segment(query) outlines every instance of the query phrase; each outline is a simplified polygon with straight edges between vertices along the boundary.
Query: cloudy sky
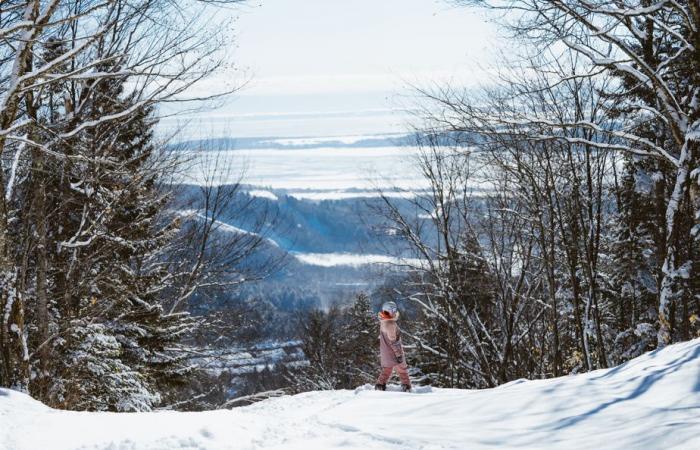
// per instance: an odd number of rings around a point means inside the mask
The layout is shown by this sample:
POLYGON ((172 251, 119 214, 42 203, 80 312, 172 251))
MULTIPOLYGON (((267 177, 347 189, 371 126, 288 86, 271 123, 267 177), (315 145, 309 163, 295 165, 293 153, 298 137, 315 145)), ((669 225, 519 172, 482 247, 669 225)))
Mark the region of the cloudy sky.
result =
POLYGON ((445 0, 263 0, 257 4, 249 3, 230 13, 236 15, 235 30, 236 39, 227 54, 238 69, 222 76, 250 80, 238 94, 217 110, 199 116, 197 130, 211 128, 213 134, 231 134, 241 136, 276 136, 341 135, 401 131, 406 117, 394 111, 410 104, 411 84, 422 85, 438 80, 469 85, 481 81, 497 46, 498 37, 482 12, 450 6, 445 0))

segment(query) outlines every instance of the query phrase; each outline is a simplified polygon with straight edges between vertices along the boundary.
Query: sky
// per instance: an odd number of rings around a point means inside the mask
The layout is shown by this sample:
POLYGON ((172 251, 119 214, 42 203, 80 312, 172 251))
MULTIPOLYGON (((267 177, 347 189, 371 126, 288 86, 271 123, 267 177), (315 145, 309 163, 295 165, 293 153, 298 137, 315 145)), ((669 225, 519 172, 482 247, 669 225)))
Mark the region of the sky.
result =
MULTIPOLYGON (((485 70, 497 47, 498 38, 493 25, 487 22, 485 14, 476 10, 451 6, 447 1, 425 0, 263 0, 259 3, 247 3, 225 13, 236 15, 234 38, 226 52, 233 68, 218 76, 238 80, 244 87, 217 109, 199 113, 187 122, 188 129, 215 135, 260 136, 325 136, 399 132, 405 130, 407 118, 403 111, 412 104, 416 86, 425 86, 435 81, 464 85, 476 84, 488 76, 485 70)), ((177 121, 181 127, 182 117, 165 123, 177 121)))

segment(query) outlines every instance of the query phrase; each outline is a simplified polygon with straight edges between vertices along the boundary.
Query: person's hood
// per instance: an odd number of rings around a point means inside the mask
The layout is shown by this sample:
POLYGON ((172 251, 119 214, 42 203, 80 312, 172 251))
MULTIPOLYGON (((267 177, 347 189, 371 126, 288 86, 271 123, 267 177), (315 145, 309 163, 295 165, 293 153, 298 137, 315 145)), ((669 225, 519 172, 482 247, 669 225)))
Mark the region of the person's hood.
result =
POLYGON ((400 313, 397 311, 395 315, 392 317, 387 317, 383 315, 381 311, 378 314, 378 318, 383 321, 395 321, 399 319, 400 313))

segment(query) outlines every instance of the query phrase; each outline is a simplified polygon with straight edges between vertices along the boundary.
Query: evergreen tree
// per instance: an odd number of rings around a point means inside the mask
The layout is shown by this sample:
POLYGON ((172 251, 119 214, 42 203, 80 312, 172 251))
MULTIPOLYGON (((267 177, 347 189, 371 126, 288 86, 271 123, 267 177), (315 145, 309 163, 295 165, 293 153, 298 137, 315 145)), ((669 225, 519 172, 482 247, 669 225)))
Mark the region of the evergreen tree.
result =
POLYGON ((138 97, 124 94, 125 77, 119 76, 118 65, 100 67, 102 73, 113 72, 116 76, 93 80, 85 85, 80 93, 80 111, 73 113, 66 110, 48 111, 47 122, 55 129, 68 128, 128 109, 134 110, 127 119, 118 122, 110 121, 86 129, 58 145, 57 151, 72 157, 57 163, 51 175, 43 178, 47 197, 53 205, 45 213, 46 235, 58 244, 51 249, 47 288, 54 331, 65 338, 51 340, 53 368, 45 363, 46 371, 32 387, 33 394, 53 405, 73 409, 148 410, 170 397, 165 393, 177 391, 189 373, 183 355, 172 352, 181 340, 197 323, 185 313, 164 314, 159 294, 168 286, 170 276, 160 262, 177 234, 177 223, 163 215, 169 201, 157 185, 164 169, 154 144, 152 110, 148 107, 139 107, 138 97), (89 360, 88 370, 75 370, 73 363, 89 360))
POLYGON ((342 327, 340 311, 335 307, 326 312, 319 310, 312 310, 301 319, 299 325, 299 332, 302 343, 302 349, 308 361, 308 366, 295 373, 293 382, 295 389, 301 392, 312 390, 331 390, 348 386, 348 379, 345 366, 348 362, 342 357, 345 353, 342 344, 342 327))
POLYGON ((378 330, 377 317, 373 310, 369 297, 362 292, 356 298, 354 302, 346 311, 347 323, 342 338, 343 351, 349 387, 355 387, 362 384, 372 382, 376 376, 378 368, 378 330))
POLYGON ((621 363, 656 347, 656 328, 658 297, 661 280, 661 272, 663 236, 663 215, 659 216, 659 205, 663 206, 663 200, 656 195, 660 191, 656 187, 657 182, 646 174, 642 164, 627 157, 619 185, 616 186, 617 210, 612 222, 613 232, 611 277, 613 301, 616 306, 615 316, 617 333, 612 350, 612 355, 616 363, 621 363))

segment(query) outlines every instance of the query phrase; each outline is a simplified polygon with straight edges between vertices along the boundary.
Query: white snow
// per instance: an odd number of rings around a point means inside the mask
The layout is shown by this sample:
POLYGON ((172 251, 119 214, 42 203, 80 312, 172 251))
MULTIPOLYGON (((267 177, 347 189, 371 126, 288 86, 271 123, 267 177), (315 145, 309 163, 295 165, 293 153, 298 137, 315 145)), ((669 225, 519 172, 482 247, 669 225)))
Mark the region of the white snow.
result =
POLYGON ((320 145, 327 143, 334 143, 336 142, 349 145, 357 143, 364 140, 379 139, 389 139, 393 138, 398 139, 405 136, 405 133, 391 133, 387 134, 380 134, 374 135, 370 134, 358 135, 344 135, 334 136, 312 137, 278 138, 273 139, 266 141, 262 141, 263 143, 268 142, 271 144, 277 144, 289 146, 320 145))
POLYGON ((400 258, 386 255, 368 254, 338 253, 310 253, 290 252, 296 259, 305 264, 324 267, 347 266, 352 266, 357 267, 365 265, 379 264, 392 265, 407 265, 415 267, 420 266, 420 260, 409 258, 400 258))
MULTIPOLYGON (((307 149, 279 149, 229 150, 218 152, 217 158, 213 159, 218 165, 221 172, 213 177, 218 184, 225 184, 239 181, 240 173, 230 168, 245 167, 244 183, 253 186, 300 191, 307 190, 345 191, 355 189, 374 191, 377 187, 388 188, 398 188, 406 190, 425 189, 427 185, 414 163, 418 149, 413 147, 348 148, 323 148, 307 149)), ((203 184, 212 178, 211 169, 205 164, 193 166, 186 181, 193 184, 203 184)))
MULTIPOLYGON (((279 247, 278 243, 272 239, 260 235, 260 234, 243 229, 219 220, 215 220, 214 223, 213 230, 237 234, 242 234, 259 237, 275 247, 279 247)), ((190 218, 190 217, 202 220, 211 221, 211 218, 196 210, 181 210, 176 213, 182 217, 190 218)))
POLYGON ((247 192, 250 196, 268 199, 268 200, 277 201, 278 199, 277 194, 276 196, 273 192, 266 190, 262 190, 254 189, 247 192))
MULTIPOLYGON (((418 158, 422 150, 414 146, 359 147, 339 147, 326 146, 313 148, 287 148, 226 149, 208 154, 200 162, 191 166, 181 182, 191 184, 233 184, 241 182, 250 187, 249 194, 272 199, 281 193, 299 200, 319 201, 377 197, 381 195, 397 198, 409 198, 430 193, 430 184, 418 167, 418 158)), ((348 143, 373 137, 369 135, 311 138, 281 138, 268 141, 279 144, 294 145, 321 144, 335 140, 348 143)), ((469 181, 469 189, 475 193, 493 190, 493 183, 487 173, 476 174, 469 181)), ((192 157, 197 160, 203 156, 192 153, 192 157)), ((374 135, 379 139, 387 135, 374 135)))
POLYGON ((27 144, 22 143, 16 151, 14 155, 12 164, 9 175, 8 180, 7 188, 5 196, 5 201, 8 202, 12 199, 12 196, 20 158, 27 144))
POLYGON ((381 196, 388 198, 413 198, 423 193, 422 190, 401 191, 391 190, 382 192, 377 190, 368 191, 364 190, 349 190, 345 191, 331 190, 304 190, 302 191, 290 191, 285 194, 296 199, 301 200, 321 201, 328 200, 340 200, 362 198, 377 198, 381 196))
POLYGON ((313 392, 267 400, 247 407, 199 413, 159 412, 143 413, 84 413, 53 410, 21 393, 0 388, 0 446, 3 450, 68 449, 309 449, 472 449, 495 448, 526 449, 700 449, 700 338, 647 354, 616 368, 549 380, 529 381, 518 380, 491 390, 461 390, 418 388, 415 393, 376 392, 365 386, 354 391, 313 392))

